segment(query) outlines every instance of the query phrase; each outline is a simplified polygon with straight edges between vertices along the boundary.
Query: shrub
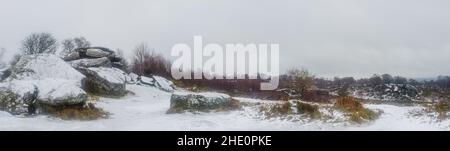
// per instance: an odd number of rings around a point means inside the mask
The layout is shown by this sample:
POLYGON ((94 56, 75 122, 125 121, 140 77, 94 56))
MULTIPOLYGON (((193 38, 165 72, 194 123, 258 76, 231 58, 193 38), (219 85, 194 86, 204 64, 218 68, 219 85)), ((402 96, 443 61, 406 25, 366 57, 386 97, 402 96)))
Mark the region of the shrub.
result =
POLYGON ((373 120, 377 118, 378 116, 379 115, 375 112, 371 110, 364 108, 362 104, 354 98, 352 97, 346 96, 348 97, 340 97, 336 102, 334 105, 334 106, 348 114, 346 115, 349 116, 350 121, 358 123, 362 123, 364 121, 369 120, 373 120))
POLYGON ((240 101, 235 99, 231 98, 229 106, 229 109, 240 109, 241 107, 240 101))
POLYGON ((170 61, 163 57, 162 55, 154 53, 145 43, 138 45, 134 50, 134 57, 133 62, 131 67, 133 72, 139 75, 156 75, 171 79, 170 68, 170 61))
POLYGON ((96 107, 91 103, 86 104, 88 105, 83 105, 63 106, 57 106, 59 107, 51 106, 43 106, 42 108, 43 112, 51 116, 59 118, 65 120, 94 120, 103 118, 107 118, 110 114, 102 109, 96 107))
POLYGON ((285 78, 281 78, 282 82, 281 80, 280 86, 284 88, 289 88, 295 90, 298 92, 302 93, 311 88, 314 84, 314 75, 311 74, 308 70, 304 69, 298 69, 295 68, 288 70, 286 75, 285 78))
POLYGON ((53 36, 52 34, 48 33, 33 33, 27 37, 26 38, 22 43, 22 47, 21 48, 24 54, 30 54, 49 53, 55 53, 55 52, 57 48, 57 41, 53 36))
POLYGON ((261 112, 263 112, 266 117, 268 118, 279 117, 287 115, 292 114, 292 110, 291 105, 289 102, 284 102, 282 103, 278 103, 265 106, 264 105, 259 108, 261 112))
POLYGON ((448 102, 440 102, 434 105, 434 110, 438 113, 438 117, 439 119, 443 119, 447 118, 447 113, 450 112, 450 103, 448 102))
POLYGON ((354 98, 352 97, 348 97, 348 96, 346 97, 341 97, 336 101, 335 106, 346 111, 351 111, 349 112, 358 111, 365 108, 363 106, 363 105, 354 98))
POLYGON ((296 102, 297 112, 300 114, 306 114, 312 118, 320 118, 321 114, 319 110, 319 106, 317 105, 312 105, 307 103, 303 103, 303 102, 298 101, 296 102))

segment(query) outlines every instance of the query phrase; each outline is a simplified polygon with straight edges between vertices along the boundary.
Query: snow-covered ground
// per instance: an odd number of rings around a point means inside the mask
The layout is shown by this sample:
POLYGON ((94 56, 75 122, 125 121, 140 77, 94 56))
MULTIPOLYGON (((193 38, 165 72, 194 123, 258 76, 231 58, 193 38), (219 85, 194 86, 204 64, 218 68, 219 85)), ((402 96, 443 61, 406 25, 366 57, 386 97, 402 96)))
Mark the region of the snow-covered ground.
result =
POLYGON ((384 112, 379 119, 372 122, 360 125, 356 125, 343 122, 325 122, 317 120, 313 121, 303 122, 281 119, 261 119, 256 116, 258 113, 252 108, 246 107, 242 110, 225 112, 201 113, 165 114, 170 105, 170 93, 164 92, 156 88, 134 85, 127 85, 127 89, 133 91, 136 95, 130 95, 120 99, 102 98, 96 105, 111 113, 111 118, 92 121, 67 121, 45 116, 26 117, 14 116, 6 112, 0 111, 0 130, 66 130, 70 131, 75 130, 172 130, 180 131, 193 130, 274 130, 302 131, 307 130, 394 130, 450 130, 450 120, 442 121, 436 121, 435 118, 428 116, 413 116, 412 112, 421 110, 421 107, 403 107, 391 105, 380 105, 370 104, 365 106, 372 109, 379 109, 384 112))

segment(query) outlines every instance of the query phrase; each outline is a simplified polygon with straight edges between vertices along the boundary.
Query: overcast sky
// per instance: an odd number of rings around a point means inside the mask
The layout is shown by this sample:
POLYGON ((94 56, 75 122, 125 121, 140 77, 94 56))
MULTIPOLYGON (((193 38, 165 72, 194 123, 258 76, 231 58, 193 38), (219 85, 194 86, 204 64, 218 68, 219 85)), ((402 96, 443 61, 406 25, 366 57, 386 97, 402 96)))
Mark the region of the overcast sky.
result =
POLYGON ((177 43, 192 43, 194 35, 202 35, 205 43, 280 43, 280 63, 282 71, 292 67, 305 67, 318 76, 369 76, 374 73, 387 73, 412 77, 424 77, 440 75, 450 75, 450 1, 446 0, 213 0, 52 0, 0 0, 0 47, 6 48, 9 54, 17 52, 21 40, 32 32, 50 32, 60 40, 71 37, 84 36, 95 45, 123 49, 130 55, 132 49, 137 43, 146 42, 157 51, 168 56, 173 45, 177 43))

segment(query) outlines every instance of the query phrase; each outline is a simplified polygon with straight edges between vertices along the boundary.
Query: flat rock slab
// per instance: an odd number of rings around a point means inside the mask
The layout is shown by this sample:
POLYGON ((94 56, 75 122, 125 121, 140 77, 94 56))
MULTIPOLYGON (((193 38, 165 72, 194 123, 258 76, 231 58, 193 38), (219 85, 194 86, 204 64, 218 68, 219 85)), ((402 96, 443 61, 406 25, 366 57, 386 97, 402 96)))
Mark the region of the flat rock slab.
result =
POLYGON ((229 95, 218 93, 203 93, 183 92, 176 92, 172 94, 170 101, 170 108, 167 113, 180 113, 185 111, 194 112, 207 112, 215 110, 225 110, 230 109, 234 107, 234 101, 229 95))

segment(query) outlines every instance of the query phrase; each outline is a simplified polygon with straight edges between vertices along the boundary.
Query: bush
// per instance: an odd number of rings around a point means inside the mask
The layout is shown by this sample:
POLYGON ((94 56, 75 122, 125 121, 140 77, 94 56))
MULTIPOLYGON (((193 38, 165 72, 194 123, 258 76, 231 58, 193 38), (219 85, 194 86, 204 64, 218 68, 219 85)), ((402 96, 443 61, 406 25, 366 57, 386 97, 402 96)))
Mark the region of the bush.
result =
POLYGON ((347 113, 347 116, 349 116, 350 121, 358 123, 362 123, 363 121, 372 120, 376 119, 378 116, 378 114, 371 110, 364 108, 362 104, 354 98, 352 97, 346 96, 348 97, 340 97, 333 106, 347 113))
POLYGON ((291 105, 289 102, 284 102, 282 103, 278 103, 271 105, 273 104, 266 106, 260 106, 260 111, 264 113, 264 114, 267 118, 271 118, 285 116, 291 114, 292 114, 292 110, 291 105))
POLYGON ((296 105, 297 109, 297 112, 300 114, 306 114, 310 116, 312 118, 320 118, 321 116, 321 114, 319 110, 319 106, 317 105, 313 105, 306 103, 302 103, 304 102, 297 101, 296 105))
POLYGON ((22 43, 22 45, 21 50, 22 50, 24 54, 30 54, 49 53, 55 53, 55 52, 57 48, 57 41, 53 36, 52 34, 48 33, 33 33, 27 37, 26 38, 22 43))
POLYGON ((448 114, 447 116, 447 113, 450 112, 450 103, 448 102, 440 102, 434 105, 434 110, 439 114, 438 117, 439 119, 443 119, 447 118, 448 114))
POLYGON ((156 75, 164 77, 170 79, 172 78, 170 72, 170 61, 163 57, 162 55, 154 53, 146 44, 141 44, 135 47, 134 53, 135 53, 132 65, 132 68, 131 66, 133 72, 139 75, 156 75))
POLYGON ((102 109, 95 107, 94 104, 90 103, 86 105, 62 106, 57 106, 59 107, 50 106, 43 106, 42 108, 43 112, 53 117, 56 117, 65 120, 84 120, 82 121, 90 120, 94 120, 103 118, 107 118, 110 114, 102 109))
POLYGON ((284 78, 280 78, 280 86, 284 88, 289 88, 294 90, 297 92, 303 93, 304 92, 311 88, 314 84, 314 75, 311 74, 308 70, 304 69, 298 69, 295 68, 288 70, 286 76, 285 74, 284 78))

